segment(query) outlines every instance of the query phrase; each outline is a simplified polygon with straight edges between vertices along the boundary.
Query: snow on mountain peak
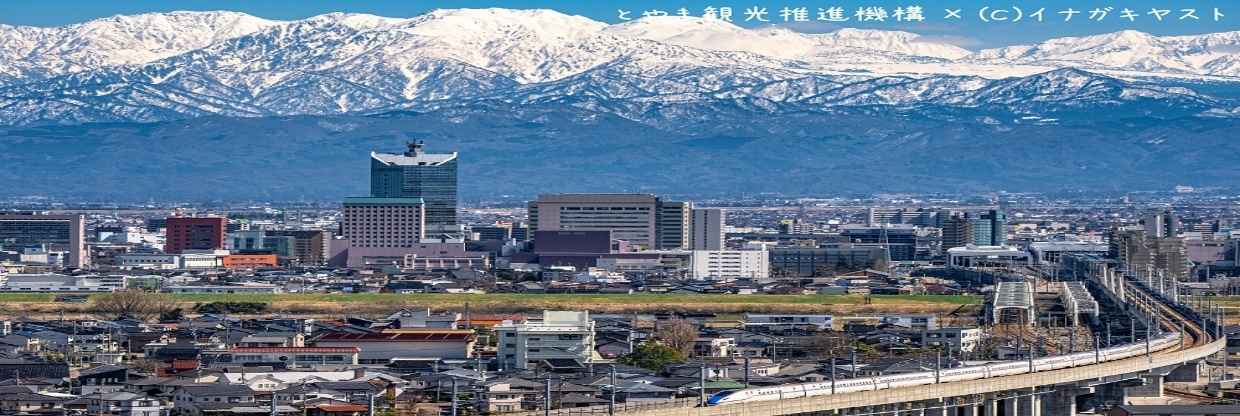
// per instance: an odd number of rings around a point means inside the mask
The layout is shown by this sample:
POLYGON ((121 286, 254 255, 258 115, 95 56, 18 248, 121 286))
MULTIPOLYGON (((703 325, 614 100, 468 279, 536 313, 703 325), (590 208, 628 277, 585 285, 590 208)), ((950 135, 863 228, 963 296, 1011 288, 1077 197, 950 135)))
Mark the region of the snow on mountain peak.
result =
POLYGON ((758 29, 746 29, 721 19, 675 16, 660 16, 656 17, 646 17, 608 27, 604 32, 615 36, 646 40, 704 50, 718 51, 744 52, 780 58, 796 58, 804 56, 811 52, 815 46, 815 41, 805 35, 783 29, 766 28, 758 29))
POLYGON ((163 13, 149 13, 134 15, 119 15, 61 27, 0 26, 0 74, 7 73, 22 77, 40 78, 112 66, 145 63, 208 46, 219 41, 249 34, 280 23, 236 12, 224 11, 195 12, 178 11, 163 13))
POLYGON ((1065 66, 1075 66, 1098 70, 1123 71, 1136 71, 1166 75, 1189 74, 1240 77, 1240 68, 1228 65, 1218 65, 1240 52, 1240 32, 1229 32, 1201 35, 1157 37, 1134 29, 1089 36, 1054 38, 1037 44, 1012 46, 980 51, 962 61, 995 64, 1036 64, 1060 67, 1065 66))
POLYGON ((605 32, 619 36, 637 38, 706 50, 745 52, 785 59, 812 59, 836 48, 845 48, 934 58, 953 59, 968 55, 969 51, 952 45, 923 41, 920 35, 907 32, 857 29, 846 28, 825 34, 808 34, 797 32, 781 26, 770 26, 748 29, 719 19, 673 16, 643 17, 642 18, 608 27, 605 32))
POLYGON ((308 21, 312 21, 328 22, 345 26, 358 31, 370 30, 380 28, 397 24, 406 20, 406 19, 384 17, 370 14, 348 13, 335 12, 316 16, 306 19, 308 21))
POLYGON ((173 115, 227 114, 249 116, 276 114, 318 114, 429 106, 473 100, 502 100, 509 103, 555 102, 603 108, 622 100, 639 107, 637 103, 706 101, 718 99, 752 100, 760 107, 776 102, 846 105, 857 104, 980 103, 984 95, 1003 103, 1019 103, 1030 94, 1058 99, 1065 90, 1103 100, 1190 94, 1167 87, 1128 87, 1115 79, 1193 74, 1240 77, 1240 32, 1160 38, 1133 30, 973 52, 916 33, 848 28, 820 34, 801 33, 780 25, 746 28, 723 20, 676 16, 650 17, 613 25, 552 10, 441 9, 411 18, 391 18, 366 14, 331 13, 294 21, 271 21, 235 12, 175 12, 113 17, 56 28, 0 26, 0 115, 20 120, 92 120, 112 116, 149 121, 173 115))
POLYGON ((660 42, 666 42, 689 34, 700 33, 725 33, 732 34, 746 30, 725 20, 687 16, 649 16, 613 25, 606 28, 607 33, 619 36, 645 39, 660 42))
POLYGON ((471 36, 485 37, 519 32, 535 36, 542 41, 552 41, 578 38, 594 34, 607 25, 581 16, 565 14, 551 9, 534 9, 524 10, 496 8, 482 9, 438 9, 409 20, 407 24, 408 32, 440 37, 458 36, 462 37, 471 36))
POLYGON ((832 46, 868 49, 899 53, 909 55, 922 56, 953 60, 969 55, 970 51, 951 44, 928 41, 921 35, 908 32, 850 28, 843 28, 832 32, 817 36, 832 46))

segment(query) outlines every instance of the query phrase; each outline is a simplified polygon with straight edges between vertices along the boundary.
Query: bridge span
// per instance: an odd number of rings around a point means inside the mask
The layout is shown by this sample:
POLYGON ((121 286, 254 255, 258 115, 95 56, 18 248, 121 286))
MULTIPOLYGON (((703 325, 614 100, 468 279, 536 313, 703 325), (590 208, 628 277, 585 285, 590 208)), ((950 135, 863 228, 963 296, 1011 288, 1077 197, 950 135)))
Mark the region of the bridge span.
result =
POLYGON ((836 415, 1031 416, 1076 414, 1076 396, 1084 394, 1108 394, 1120 381, 1147 386, 1161 396, 1163 377, 1186 364, 1199 361, 1226 348, 1226 339, 1212 336, 1216 323, 1204 321, 1172 302, 1175 297, 1162 295, 1159 288, 1148 288, 1140 282, 1111 280, 1098 282, 1107 295, 1123 294, 1125 311, 1136 319, 1145 320, 1147 329, 1145 340, 1153 338, 1155 332, 1179 332, 1179 344, 1157 351, 1149 350, 1137 356, 1087 365, 1006 376, 865 391, 765 401, 755 401, 713 406, 651 407, 616 413, 628 416, 745 416, 836 415))

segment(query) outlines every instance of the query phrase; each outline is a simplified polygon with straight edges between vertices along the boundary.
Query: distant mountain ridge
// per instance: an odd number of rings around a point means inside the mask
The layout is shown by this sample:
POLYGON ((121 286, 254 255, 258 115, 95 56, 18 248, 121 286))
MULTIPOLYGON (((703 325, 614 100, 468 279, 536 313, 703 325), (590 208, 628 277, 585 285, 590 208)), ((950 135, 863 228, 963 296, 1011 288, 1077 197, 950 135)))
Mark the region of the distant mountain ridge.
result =
MULTIPOLYGON (((409 109, 422 111, 472 105, 477 101, 586 103, 592 111, 648 105, 680 105, 686 102, 744 101, 769 112, 858 105, 925 105, 1039 107, 1051 102, 1074 108, 1099 103, 1097 94, 1084 101, 1071 83, 1047 83, 1032 96, 999 98, 994 91, 1016 79, 1078 78, 1105 79, 1115 90, 1106 101, 1165 99, 1217 116, 1233 114, 1236 104, 1182 87, 1160 87, 1161 80, 1208 79, 1240 81, 1240 32, 1161 37, 1130 31, 973 52, 907 32, 845 29, 823 34, 803 34, 779 27, 743 28, 724 21, 687 17, 645 18, 613 25, 548 10, 442 9, 409 19, 337 12, 295 21, 272 21, 234 12, 179 12, 118 16, 55 28, 0 26, 0 125, 72 124, 98 122, 148 122, 214 115, 244 117, 370 113, 409 109), (1095 75, 1059 70, 1081 68, 1095 75)), ((616 113, 635 120, 649 119, 629 112, 616 113)))
POLYGON ((407 19, 337 12, 296 21, 273 21, 233 12, 181 12, 120 16, 56 28, 0 27, 0 167, 0 183, 30 184, 15 193, 107 200, 185 199, 330 200, 366 193, 366 155, 372 150, 398 151, 405 141, 424 138, 433 150, 460 151, 463 198, 530 197, 539 192, 650 192, 716 196, 747 192, 775 192, 791 195, 917 191, 967 192, 1168 189, 1176 185, 1236 187, 1240 125, 1240 32, 1161 37, 1129 31, 972 52, 908 32, 849 29, 809 35, 778 27, 747 29, 725 22, 681 17, 650 18, 612 25, 548 10, 465 9, 436 11, 407 19))

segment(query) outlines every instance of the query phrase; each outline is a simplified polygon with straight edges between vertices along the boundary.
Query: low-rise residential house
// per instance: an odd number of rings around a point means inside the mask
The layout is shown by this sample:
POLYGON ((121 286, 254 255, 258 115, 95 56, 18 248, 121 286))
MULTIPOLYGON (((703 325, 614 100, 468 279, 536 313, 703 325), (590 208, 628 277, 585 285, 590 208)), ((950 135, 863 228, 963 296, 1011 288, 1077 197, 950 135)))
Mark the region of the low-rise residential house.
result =
POLYGON ((424 330, 388 330, 377 333, 331 333, 320 336, 314 342, 315 347, 354 347, 360 349, 359 364, 386 364, 397 358, 428 358, 459 359, 472 358, 476 338, 473 330, 442 330, 430 329, 424 330))
POLYGON ((510 381, 503 381, 499 382, 488 383, 484 395, 483 405, 485 410, 490 413, 505 413, 526 410, 523 406, 526 396, 537 394, 538 389, 522 388, 519 385, 515 387, 510 381))
POLYGON ((386 320, 390 321, 389 328, 397 329, 422 328, 451 329, 459 329, 464 326, 461 313, 455 312, 433 313, 429 308, 416 310, 404 309, 388 316, 386 320))
POLYGON ((973 352, 981 342, 982 330, 978 328, 947 327, 936 329, 917 331, 907 331, 914 344, 919 344, 921 348, 939 348, 956 352, 973 352))
POLYGON ((0 380, 15 379, 20 378, 24 379, 41 378, 63 378, 69 376, 69 365, 63 362, 50 362, 36 359, 18 358, 16 359, 0 359, 0 380))
POLYGON ((831 329, 833 324, 833 316, 822 314, 746 314, 744 322, 747 327, 754 326, 760 327, 781 326, 810 326, 820 330, 831 329))
POLYGON ((371 397, 382 393, 385 389, 378 383, 374 383, 366 381, 322 381, 313 383, 313 387, 320 391, 328 391, 333 393, 334 398, 345 401, 354 402, 364 402, 371 397))
POLYGON ((102 365, 79 371, 76 383, 75 384, 77 388, 76 394, 87 395, 102 393, 109 393, 123 390, 124 386, 128 382, 131 371, 127 366, 121 365, 102 365))
POLYGON ((736 344, 734 339, 730 338, 715 338, 699 337, 694 341, 693 348, 693 355, 699 357, 729 357, 734 353, 733 348, 736 344))
POLYGON ((160 400, 143 394, 119 391, 118 392, 106 393, 84 397, 88 399, 87 414, 98 415, 125 416, 160 416, 164 414, 165 407, 160 400))
POLYGON ((627 403, 637 403, 667 401, 675 397, 676 390, 658 386, 652 383, 632 382, 623 381, 618 383, 617 394, 617 400, 627 403))
POLYGON ((207 351, 203 353, 204 364, 210 367, 231 366, 241 365, 246 366, 266 365, 276 368, 302 368, 320 365, 357 365, 359 361, 360 349, 356 347, 240 347, 221 351, 207 351))
POLYGON ((305 346, 305 338, 303 334, 295 332, 293 333, 278 333, 267 332, 244 336, 236 344, 237 347, 301 347, 305 346))
POLYGON ((254 391, 248 386, 243 384, 209 383, 180 386, 173 392, 173 401, 175 410, 178 414, 193 415, 199 415, 206 411, 215 409, 247 405, 252 406, 256 403, 254 391))
POLYGON ((63 397, 37 393, 21 386, 6 386, 0 389, 0 414, 25 414, 54 413, 63 408, 63 404, 71 399, 63 397))

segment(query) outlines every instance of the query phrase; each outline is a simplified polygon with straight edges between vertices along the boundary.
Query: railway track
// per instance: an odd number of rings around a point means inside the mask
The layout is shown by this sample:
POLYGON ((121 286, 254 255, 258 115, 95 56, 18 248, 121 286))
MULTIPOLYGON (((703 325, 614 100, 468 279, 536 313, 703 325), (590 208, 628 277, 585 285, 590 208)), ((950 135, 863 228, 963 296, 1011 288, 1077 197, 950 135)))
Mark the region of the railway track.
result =
POLYGON ((1153 296, 1142 288, 1141 292, 1158 310, 1158 316, 1160 320, 1160 324, 1170 331, 1178 331, 1181 322, 1185 331, 1184 338, 1186 342, 1183 342, 1179 349, 1185 349, 1194 347, 1204 345, 1210 342, 1209 336, 1200 326, 1195 319, 1185 316, 1182 311, 1169 305, 1156 297, 1153 296))
POLYGON ((1204 402, 1209 403, 1219 401, 1219 398, 1203 394, 1186 391, 1183 391, 1171 388, 1164 388, 1164 392, 1165 394, 1185 399, 1193 400, 1199 402, 1204 402))

